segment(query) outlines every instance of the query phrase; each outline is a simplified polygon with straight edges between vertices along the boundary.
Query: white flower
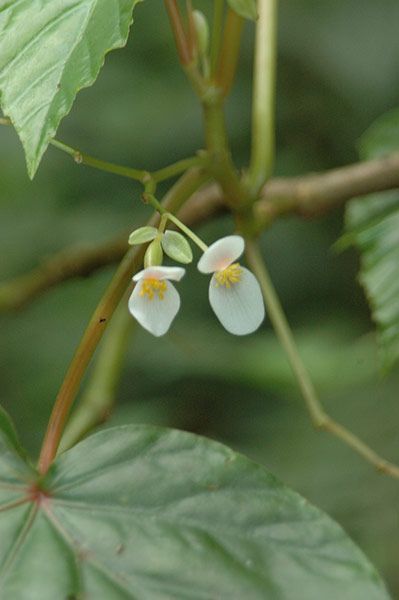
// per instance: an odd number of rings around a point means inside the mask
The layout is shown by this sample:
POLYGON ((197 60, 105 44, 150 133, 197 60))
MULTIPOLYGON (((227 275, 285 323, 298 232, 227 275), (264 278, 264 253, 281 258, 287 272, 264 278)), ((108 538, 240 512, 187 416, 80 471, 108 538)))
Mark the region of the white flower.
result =
POLYGON ((154 266, 146 268, 135 275, 132 280, 137 283, 129 300, 129 310, 141 325, 155 336, 162 336, 167 332, 180 307, 180 296, 170 280, 180 281, 185 273, 185 269, 180 267, 174 267, 154 266))
POLYGON ((210 303, 216 315, 227 331, 236 335, 243 335, 251 333, 257 329, 263 321, 265 312, 262 294, 258 281, 250 271, 236 262, 243 252, 245 244, 243 238, 237 235, 233 235, 222 238, 211 245, 203 254, 198 264, 199 271, 206 274, 213 273, 209 289, 209 297, 210 303))

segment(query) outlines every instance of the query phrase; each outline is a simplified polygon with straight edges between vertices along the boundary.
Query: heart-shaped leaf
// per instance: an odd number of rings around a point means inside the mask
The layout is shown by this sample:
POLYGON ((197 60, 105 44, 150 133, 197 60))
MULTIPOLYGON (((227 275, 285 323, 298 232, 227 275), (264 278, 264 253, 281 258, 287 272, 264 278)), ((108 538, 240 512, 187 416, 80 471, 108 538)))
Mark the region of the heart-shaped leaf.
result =
POLYGON ((33 176, 50 140, 55 134, 61 120, 70 110, 77 93, 81 88, 89 86, 96 80, 106 53, 125 44, 132 19, 132 10, 139 0, 19 0, 0 0, 0 93, 2 110, 11 120, 16 129, 24 147, 29 175, 33 176))
POLYGON ((187 433, 150 427, 124 426, 95 434, 58 458, 39 491, 30 470, 5 441, 0 456, 0 598, 51 600, 82 597, 88 600, 190 598, 313 600, 388 600, 388 595, 381 580, 366 558, 336 523, 298 495, 286 488, 259 466, 219 444, 187 433))

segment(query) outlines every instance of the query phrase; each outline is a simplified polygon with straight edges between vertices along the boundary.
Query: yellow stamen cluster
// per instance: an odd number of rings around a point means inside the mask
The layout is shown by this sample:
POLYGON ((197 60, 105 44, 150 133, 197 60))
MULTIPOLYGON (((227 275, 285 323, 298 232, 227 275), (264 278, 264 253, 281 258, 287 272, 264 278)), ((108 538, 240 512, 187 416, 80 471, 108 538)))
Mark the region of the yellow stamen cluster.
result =
POLYGON ((229 288, 234 284, 238 283, 241 280, 242 270, 239 263, 234 263, 230 265, 230 266, 223 270, 215 273, 215 278, 218 286, 220 285, 229 288))
POLYGON ((167 289, 167 282, 164 280, 160 280, 153 278, 148 278, 143 280, 141 285, 140 296, 148 296, 148 300, 153 300, 154 296, 157 294, 160 300, 163 300, 165 293, 167 289))

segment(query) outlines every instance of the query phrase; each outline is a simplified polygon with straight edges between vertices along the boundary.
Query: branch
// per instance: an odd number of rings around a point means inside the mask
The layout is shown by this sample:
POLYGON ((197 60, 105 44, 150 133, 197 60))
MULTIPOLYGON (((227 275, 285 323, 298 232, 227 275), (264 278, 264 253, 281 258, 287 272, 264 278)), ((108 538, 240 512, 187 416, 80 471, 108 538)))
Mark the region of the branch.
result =
POLYGON ((125 234, 106 243, 91 247, 78 246, 66 249, 58 253, 30 272, 14 279, 0 286, 0 312, 21 308, 32 300, 53 287, 66 280, 78 277, 85 277, 102 267, 119 262, 127 250, 128 231, 125 234))
MULTIPOLYGON (((323 173, 290 178, 274 178, 267 183, 254 207, 260 232, 266 228, 278 217, 293 213, 308 218, 321 216, 329 211, 342 205, 353 197, 399 188, 399 153, 382 158, 336 169, 323 173)), ((32 271, 0 286, 0 312, 20 308, 47 290, 68 279, 88 276, 99 268, 119 262, 126 251, 128 231, 108 242, 89 248, 76 247, 62 251, 32 271)), ((177 216, 190 227, 195 227, 225 210, 222 191, 215 183, 194 194, 177 216)))
MULTIPOLYGON (((17 277, 0 285, 0 313, 12 310, 18 310, 45 292, 59 284, 70 279, 81 277, 86 277, 103 267, 120 262, 128 248, 128 237, 131 230, 127 230, 110 241, 89 247, 76 246, 68 248, 56 254, 28 273, 17 277)), ((191 199, 178 214, 184 223, 193 228, 223 210, 222 195, 215 184, 193 195, 191 199)))
POLYGON ((322 173, 318 173, 289 178, 274 178, 265 185, 255 209, 263 227, 281 215, 292 213, 308 218, 321 216, 333 209, 338 207, 355 197, 388 190, 399 188, 399 153, 394 153, 385 157, 338 168, 322 173))

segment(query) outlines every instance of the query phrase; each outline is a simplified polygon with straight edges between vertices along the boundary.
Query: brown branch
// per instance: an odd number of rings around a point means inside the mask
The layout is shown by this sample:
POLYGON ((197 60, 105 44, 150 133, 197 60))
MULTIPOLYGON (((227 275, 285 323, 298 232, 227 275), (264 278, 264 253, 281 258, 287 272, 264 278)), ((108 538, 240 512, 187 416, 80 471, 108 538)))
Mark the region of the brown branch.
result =
POLYGON ((39 295, 66 280, 78 277, 86 277, 100 268, 120 261, 128 248, 128 231, 125 234, 103 244, 90 247, 77 246, 66 249, 56 254, 28 273, 18 277, 0 286, 0 311, 4 311, 21 308, 39 295))
MULTIPOLYGON (((131 231, 126 231, 110 241, 90 247, 75 246, 66 249, 56 254, 28 273, 0 285, 0 312, 15 310, 22 308, 31 301, 53 287, 67 280, 80 277, 87 277, 100 268, 120 262, 128 249, 128 236, 131 231)), ((192 228, 223 210, 222 196, 216 185, 208 187, 194 195, 189 203, 178 213, 180 218, 192 228)))
POLYGON ((289 178, 273 178, 263 187, 261 200, 256 204, 256 211, 263 227, 278 217, 285 214, 293 213, 308 218, 321 216, 333 209, 338 207, 355 197, 388 190, 399 188, 399 153, 395 153, 385 157, 338 168, 322 173, 318 173, 289 178))
MULTIPOLYGON (((336 169, 324 173, 288 178, 272 178, 262 190, 261 197, 254 207, 260 231, 267 227, 277 218, 287 214, 296 214, 308 218, 321 216, 329 211, 342 205, 353 197, 399 188, 399 153, 382 158, 336 169)), ((20 308, 45 291, 68 279, 87 276, 100 268, 120 261, 126 251, 128 231, 109 242, 88 248, 77 247, 65 250, 54 256, 28 274, 16 278, 0 286, 0 312, 20 308)), ((212 184, 194 194, 179 214, 182 221, 193 227, 225 210, 222 192, 216 184, 212 184)))

